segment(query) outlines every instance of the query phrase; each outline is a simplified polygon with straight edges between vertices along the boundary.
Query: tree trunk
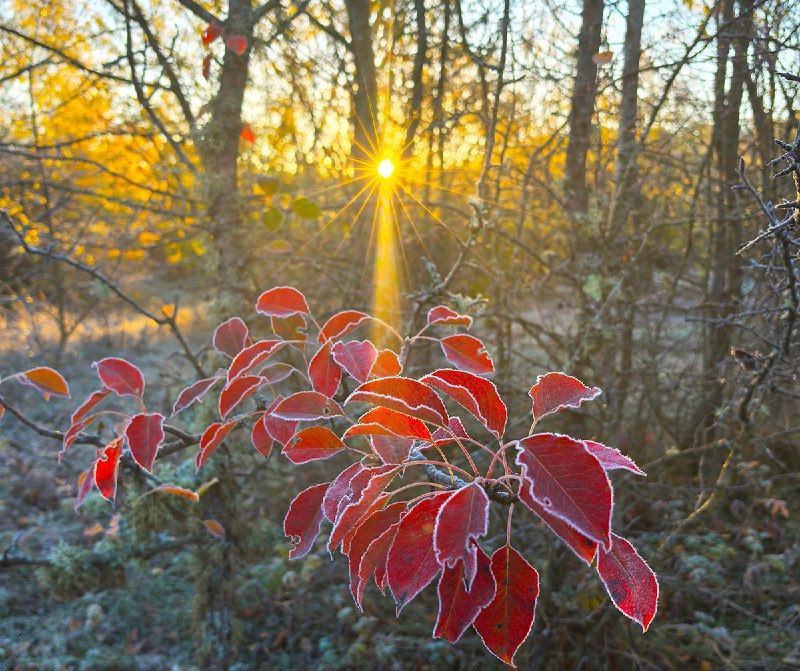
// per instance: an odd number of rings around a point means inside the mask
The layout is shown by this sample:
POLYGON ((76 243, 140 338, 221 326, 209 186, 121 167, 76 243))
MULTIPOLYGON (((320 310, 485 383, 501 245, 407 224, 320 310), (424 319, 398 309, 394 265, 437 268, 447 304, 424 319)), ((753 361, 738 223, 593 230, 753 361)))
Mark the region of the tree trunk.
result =
POLYGON ((573 88, 569 121, 569 133, 565 164, 565 190, 572 213, 585 213, 588 206, 588 192, 586 182, 586 164, 597 86, 596 80, 597 66, 592 57, 598 52, 600 46, 604 6, 604 0, 584 0, 576 64, 576 73, 573 88))
POLYGON ((368 161, 370 153, 374 154, 377 149, 378 128, 377 113, 377 79, 370 21, 370 0, 345 0, 348 17, 351 47, 354 59, 355 73, 355 86, 353 98, 353 108, 354 140, 352 154, 355 159, 368 161))

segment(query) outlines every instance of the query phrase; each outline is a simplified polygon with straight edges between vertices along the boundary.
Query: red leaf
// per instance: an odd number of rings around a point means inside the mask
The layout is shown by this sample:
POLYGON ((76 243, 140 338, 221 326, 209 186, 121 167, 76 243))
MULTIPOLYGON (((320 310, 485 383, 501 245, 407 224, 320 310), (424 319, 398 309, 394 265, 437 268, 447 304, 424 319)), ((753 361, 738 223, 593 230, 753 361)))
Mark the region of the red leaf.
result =
POLYGON ((244 375, 240 375, 227 384, 220 394, 219 401, 219 409, 220 415, 224 420, 232 410, 240 403, 251 395, 264 383, 261 377, 257 376, 244 375))
POLYGON ((539 591, 538 573, 517 551, 507 544, 492 555, 491 566, 497 588, 493 601, 478 614, 473 626, 490 652, 507 664, 513 666, 513 657, 530 632, 534 620, 536 603, 539 591))
POLYGON ((96 463, 93 462, 90 468, 79 476, 78 483, 78 492, 76 497, 75 506, 76 511, 80 507, 90 492, 95 482, 95 473, 96 463))
POLYGON ((282 318, 273 316, 271 319, 271 326, 276 336, 285 341, 296 341, 305 342, 307 339, 307 326, 306 319, 299 313, 282 318))
POLYGON ((473 319, 469 316, 459 314, 447 307, 442 305, 429 309, 427 320, 428 325, 442 324, 453 325, 462 325, 469 328, 472 324, 473 319))
POLYGON ((288 378, 296 369, 289 364, 278 362, 267 366, 259 373, 266 383, 272 385, 276 384, 288 378))
POLYGON ((421 420, 388 408, 379 407, 371 410, 360 417, 358 423, 347 430, 343 437, 346 438, 353 435, 374 435, 395 436, 407 438, 414 438, 431 442, 432 438, 429 428, 421 420))
POLYGON ((610 550, 601 549, 598 553, 597 569, 609 595, 619 610, 628 617, 639 623, 646 632, 657 610, 659 587, 655 574, 627 540, 612 533, 612 541, 610 550))
POLYGON ((216 23, 211 23, 204 31, 202 35, 202 41, 204 46, 208 46, 225 32, 222 26, 216 23))
POLYGON ((212 342, 216 351, 229 357, 233 358, 249 344, 248 329, 243 320, 238 317, 232 317, 218 326, 214 333, 212 342))
POLYGON ((255 134, 250 125, 244 122, 240 135, 241 139, 250 144, 254 143, 256 139, 255 134))
POLYGON ((331 342, 326 342, 316 353, 309 363, 308 372, 314 390, 321 393, 329 398, 333 397, 337 392, 342 376, 342 371, 339 365, 331 355, 331 342))
POLYGON ((336 342, 331 351, 334 360, 356 380, 364 384, 368 378, 371 370, 377 359, 378 353, 373 343, 368 340, 362 341, 336 342))
POLYGON ((172 409, 172 417, 181 412, 190 406, 196 401, 201 400, 205 395, 209 391, 223 378, 219 376, 200 380, 186 387, 179 395, 172 409))
POLYGON ((260 313, 267 316, 283 318, 298 313, 306 314, 310 313, 306 300, 302 293, 296 289, 291 287, 277 287, 264 292, 259 298, 256 305, 256 310, 260 313))
POLYGON ((58 461, 60 462, 65 452, 76 439, 86 426, 90 424, 94 418, 88 419, 84 419, 88 413, 92 409, 111 393, 110 389, 104 387, 100 390, 93 392, 76 411, 72 414, 70 427, 64 436, 61 449, 58 456, 58 461))
POLYGON ((591 565, 598 547, 598 543, 590 539, 565 521, 549 512, 532 497, 529 487, 521 486, 518 493, 520 500, 535 514, 582 560, 588 565, 591 565))
POLYGON ((497 437, 501 438, 505 428, 507 417, 507 409, 499 395, 495 386, 491 381, 468 372, 449 369, 440 369, 422 378, 422 382, 447 394, 473 415, 497 437))
POLYGON ((240 375, 247 373, 255 367, 263 362, 283 347, 284 343, 276 340, 262 340, 246 347, 237 354, 230 365, 227 375, 229 381, 240 375))
POLYGON ((346 403, 357 401, 389 408, 434 424, 447 426, 448 420, 448 414, 440 398, 427 387, 417 380, 401 377, 387 377, 367 382, 360 386, 351 394, 346 403))
POLYGON ((285 535, 290 538, 293 548, 289 554, 289 559, 297 559, 307 554, 310 550, 319 532, 323 516, 322 507, 323 498, 330 483, 322 483, 308 488, 297 495, 291 504, 284 520, 283 526, 285 535))
POLYGON ((442 492, 423 500, 415 505, 402 520, 388 556, 387 565, 387 573, 388 581, 396 602, 398 612, 432 581, 441 568, 437 560, 433 545, 433 539, 436 517, 439 510, 451 496, 451 492, 442 492))
POLYGON ((209 54, 203 59, 202 64, 201 73, 204 79, 207 81, 210 79, 210 73, 211 55, 209 54))
POLYGON ((266 458, 270 456, 274 440, 270 434, 264 422, 266 415, 265 413, 256 421, 252 429, 251 436, 251 441, 256 450, 266 458))
POLYGON ((443 428, 437 428, 432 435, 432 439, 437 446, 441 447, 455 441, 456 437, 462 439, 470 439, 459 417, 451 417, 447 429, 443 428))
POLYGON ((106 447, 98 451, 98 457, 95 464, 94 473, 95 483, 102 496, 109 501, 114 501, 117 488, 117 478, 119 465, 119 461, 122 451, 122 437, 118 437, 106 447))
POLYGON ((447 640, 453 643, 457 642, 469 626, 474 622, 480 611, 492 601, 496 591, 495 579, 492 573, 490 559, 474 540, 473 542, 476 555, 477 570, 471 588, 467 591, 464 584, 464 563, 458 563, 453 567, 445 566, 438 585, 439 610, 433 636, 447 640))
POLYGON ((124 359, 116 358, 106 358, 93 364, 96 369, 101 380, 105 386, 121 396, 129 395, 141 397, 145 384, 144 377, 138 368, 124 359))
POLYGON ((405 512, 406 504, 403 500, 378 510, 365 517, 352 536, 347 553, 349 562, 350 588, 357 605, 361 610, 361 596, 368 576, 362 581, 359 575, 359 570, 362 559, 371 543, 392 526, 399 522, 401 515, 405 512))
POLYGON ((356 462, 340 473, 330 484, 325 494, 323 502, 323 511, 325 516, 329 521, 333 522, 337 519, 338 510, 343 499, 347 496, 351 481, 358 474, 366 469, 360 462, 356 462))
POLYGON ((61 396, 67 398, 71 398, 66 380, 63 377, 58 371, 48 367, 38 367, 18 374, 14 376, 19 382, 34 387, 41 392, 46 400, 52 395, 61 396))
POLYGON ((225 43, 228 48, 239 56, 243 55, 247 48, 247 38, 240 36, 229 36, 225 38, 225 43))
POLYGON ((151 472, 159 448, 164 438, 163 423, 164 417, 156 412, 155 414, 140 414, 133 417, 127 427, 125 433, 131 453, 135 461, 144 469, 151 472))
POLYGON ((267 431, 272 438, 283 446, 293 437, 297 429, 298 421, 282 419, 271 414, 278 405, 284 400, 282 395, 278 395, 267 409, 263 419, 264 425, 267 431))
POLYGON ((363 555, 358 567, 358 584, 356 590, 356 602, 360 609, 363 592, 370 577, 374 574, 376 584, 383 594, 386 583, 388 555, 395 539, 400 526, 400 522, 396 522, 369 544, 366 551, 363 555))
POLYGON ((283 450, 283 454, 294 464, 301 464, 316 460, 326 459, 346 448, 345 444, 328 428, 319 426, 312 426, 297 433, 286 445, 283 450))
POLYGON ((388 349, 383 349, 378 352, 376 360, 370 372, 371 377, 380 378, 400 375, 402 371, 402 366, 396 353, 388 349))
POLYGON ((518 442, 516 463, 522 467, 523 487, 530 486, 530 495, 550 513, 564 520, 591 539, 607 545, 610 541, 610 523, 613 495, 610 483, 604 470, 597 459, 587 451, 583 442, 564 435, 544 433, 530 436, 518 442))
POLYGON ((402 464, 408 459, 413 445, 413 439, 394 436, 374 435, 369 438, 373 450, 384 463, 391 464, 402 464))
POLYGON ((441 339, 441 346, 444 354, 448 361, 458 368, 476 374, 494 373, 493 363, 482 342, 473 336, 462 334, 457 334, 441 339))
POLYGON ((352 487, 356 478, 362 481, 367 480, 365 484, 347 500, 343 500, 339 507, 336 520, 332 529, 327 549, 331 553, 336 550, 350 531, 355 529, 358 524, 369 512, 371 507, 389 484, 399 470, 399 466, 391 465, 384 465, 368 469, 357 474, 350 483, 352 487))
POLYGON ((634 461, 614 448, 609 447, 593 441, 585 440, 585 444, 588 451, 595 456, 606 471, 617 469, 624 469, 639 475, 645 476, 646 474, 636 465, 634 461))
POLYGON ((603 392, 597 387, 589 388, 577 379, 559 372, 554 372, 538 376, 536 382, 528 393, 533 402, 533 413, 534 421, 565 408, 578 408, 585 401, 593 399, 603 392))
POLYGON ((295 393, 284 399, 275 407, 271 414, 279 418, 287 420, 308 421, 322 419, 343 414, 339 405, 333 400, 318 392, 310 391, 303 391, 295 393))
POLYGON ((351 332, 366 321, 370 319, 369 315, 363 312, 352 310, 348 310, 333 315, 324 325, 321 329, 318 338, 320 343, 328 340, 336 340, 351 332))
POLYGON ((436 559, 444 568, 456 566, 460 561, 463 565, 466 588, 470 590, 477 568, 477 543, 473 544, 469 540, 485 535, 488 529, 488 521, 489 499, 482 486, 472 483, 453 493, 439 510, 436 520, 434 535, 434 546, 436 559))
POLYGON ((214 423, 209 426, 203 434, 200 441, 200 450, 196 458, 196 468, 199 469, 213 453, 236 425, 239 422, 238 418, 225 423, 214 423))

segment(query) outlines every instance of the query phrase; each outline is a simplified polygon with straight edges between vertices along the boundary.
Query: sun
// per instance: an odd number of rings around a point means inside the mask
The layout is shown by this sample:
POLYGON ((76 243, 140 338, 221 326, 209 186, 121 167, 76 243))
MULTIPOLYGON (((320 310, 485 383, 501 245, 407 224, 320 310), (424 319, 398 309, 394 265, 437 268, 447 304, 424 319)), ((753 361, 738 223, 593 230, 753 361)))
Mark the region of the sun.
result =
POLYGON ((389 179, 392 175, 394 173, 395 167, 391 160, 385 157, 379 164, 377 168, 378 174, 384 179, 389 179))

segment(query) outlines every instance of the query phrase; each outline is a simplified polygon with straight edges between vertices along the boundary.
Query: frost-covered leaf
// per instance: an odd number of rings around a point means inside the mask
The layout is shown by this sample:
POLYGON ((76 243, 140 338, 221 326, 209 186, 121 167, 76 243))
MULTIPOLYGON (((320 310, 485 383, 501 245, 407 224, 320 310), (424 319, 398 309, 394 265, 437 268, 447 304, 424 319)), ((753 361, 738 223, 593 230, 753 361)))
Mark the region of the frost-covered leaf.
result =
POLYGON ((474 621, 481 610, 493 600, 496 590, 495 580, 491 568, 491 560, 475 541, 472 542, 476 556, 476 571, 470 590, 465 589, 464 563, 456 563, 453 567, 445 566, 438 585, 439 609, 433 636, 447 640, 453 643, 457 642, 466 630, 474 621))
POLYGON ((243 349, 249 344, 249 332, 247 326, 241 318, 237 317, 232 317, 219 325, 216 329, 213 336, 213 346, 216 351, 229 357, 233 358, 243 349))
POLYGON ((336 340, 348 334, 370 319, 369 315, 363 312, 352 310, 348 310, 333 315, 322 327, 319 334, 319 342, 324 342, 327 340, 336 340))
POLYGON ((534 421, 565 408, 578 408, 585 401, 594 399, 603 392, 597 387, 590 388, 574 377, 558 372, 553 372, 538 376, 536 382, 529 392, 533 405, 532 409, 534 421))
POLYGON ((489 499, 483 487, 474 483, 459 489, 452 494, 440 509, 437 515, 434 536, 434 547, 437 561, 444 567, 453 567, 460 562, 464 565, 464 574, 467 590, 471 587, 477 568, 477 544, 470 541, 486 534, 488 526, 489 499))
POLYGON ((436 558, 433 542, 435 523, 439 510, 451 496, 451 492, 442 492, 420 501, 408 512, 401 522, 388 555, 387 566, 388 583, 394 596, 398 612, 421 592, 435 577, 441 568, 436 558))
POLYGON ((43 395, 46 400, 52 395, 60 396, 71 399, 67 382, 59 372, 49 367, 38 367, 18 374, 14 376, 19 382, 34 387, 43 395))
POLYGON ((101 495, 107 500, 114 502, 117 489, 117 481, 120 457, 122 453, 122 437, 118 437, 102 450, 98 450, 98 457, 95 464, 94 471, 94 477, 95 483, 101 495))
POLYGON ((516 463, 522 468, 523 487, 528 486, 534 499, 550 513, 564 520, 590 538, 607 545, 610 541, 610 524, 613 494, 607 475, 597 459, 588 452, 583 441, 559 434, 542 433, 530 436, 518 442, 516 463))
POLYGON ((431 441, 432 437, 430 431, 423 421, 412 416, 383 407, 376 407, 359 417, 358 423, 350 427, 344 434, 344 439, 353 435, 378 435, 393 436, 431 441))
POLYGON ((493 363, 482 342, 478 339, 472 336, 464 334, 455 334, 441 339, 440 343, 445 357, 448 361, 459 369, 481 375, 495 372, 493 363))
POLYGON ((368 340, 362 341, 336 342, 331 351, 334 360, 355 379, 362 383, 366 381, 377 359, 378 353, 373 343, 368 340))
POLYGON ((472 325, 472 317, 459 314, 447 307, 441 305, 430 309, 427 316, 427 321, 428 325, 444 324, 449 325, 462 325, 468 328, 472 325))
POLYGON ((646 474, 636 465, 634 461, 616 449, 593 441, 585 440, 587 450, 596 457, 606 471, 617 469, 625 469, 638 475, 645 476, 646 474))
POLYGON ((533 624, 536 604, 539 592, 539 580, 537 571, 510 545, 505 545, 494 552, 491 561, 492 571, 497 587, 493 600, 479 614, 475 620, 473 626, 490 652, 507 664, 513 666, 513 658, 516 652, 529 634, 533 624))
POLYGON ((190 385, 181 391, 173 407, 171 416, 173 417, 190 406, 196 401, 200 400, 223 378, 218 376, 200 380, 190 385))
POLYGON ((356 389, 347 400, 347 404, 357 401, 389 408, 438 425, 446 426, 449 418, 441 399, 428 387, 416 380, 402 377, 386 377, 367 382, 356 389))
POLYGON ((383 349, 378 351, 376 359, 370 372, 370 377, 379 378, 394 376, 399 376, 402 372, 402 366, 396 353, 388 349, 383 349))
POLYGON ((308 373, 314 390, 329 398, 333 397, 338 390, 342 375, 342 370, 339 364, 331 354, 331 343, 326 341, 320 348, 311 360, 308 367, 308 373))
POLYGON ((596 553, 599 544, 586 536, 562 519, 551 513, 541 504, 534 499, 530 492, 530 488, 524 486, 519 489, 518 495, 521 501, 526 506, 535 514, 582 560, 588 565, 591 565, 596 553))
POLYGON ((507 409, 499 395, 496 386, 489 380, 468 372, 449 369, 440 369, 422 378, 422 382, 447 394, 473 415, 492 433, 501 438, 505 428, 507 417, 507 409))
POLYGON ((259 376, 242 375, 230 380, 220 394, 219 401, 219 412, 222 419, 226 419, 229 414, 236 406, 258 390, 259 387, 264 384, 263 379, 259 376))
POLYGON ((262 340, 246 347, 237 354, 233 360, 228 370, 227 377, 228 381, 232 380, 237 377, 248 373, 254 368, 264 362, 284 346, 284 342, 277 340, 262 340))
POLYGON ((292 463, 301 464, 316 460, 326 459, 345 449, 345 445, 330 429, 320 426, 312 426, 298 432, 284 447, 283 453, 292 463))
POLYGON ((145 386, 144 376, 138 368, 126 360, 120 358, 108 357, 92 365, 97 369, 98 375, 105 386, 121 396, 127 395, 141 397, 145 386))
POLYGON ((627 540, 612 533, 611 548, 607 551, 602 548, 598 551, 597 569, 609 595, 619 610, 628 617, 639 623, 646 632, 657 610, 659 587, 655 574, 627 540))
POLYGON ((263 293, 259 298, 256 305, 256 310, 261 314, 271 317, 275 317, 284 318, 294 314, 309 314, 310 310, 303 294, 293 287, 276 287, 263 293))
POLYGON ((271 414, 281 419, 300 421, 311 421, 335 416, 339 416, 343 414, 341 409, 337 403, 323 394, 313 391, 301 391, 293 394, 279 402, 271 414))
POLYGON ((151 472, 158 451, 164 438, 163 423, 164 417, 160 414, 139 414, 133 417, 127 427, 125 433, 131 453, 135 461, 144 469, 151 472))
POLYGON ((328 482, 312 486, 301 492, 293 500, 285 517, 283 526, 285 535, 289 538, 293 546, 289 554, 289 559, 297 559, 307 554, 313 545, 314 541, 318 535, 323 517, 322 506, 323 497, 330 483, 328 482))

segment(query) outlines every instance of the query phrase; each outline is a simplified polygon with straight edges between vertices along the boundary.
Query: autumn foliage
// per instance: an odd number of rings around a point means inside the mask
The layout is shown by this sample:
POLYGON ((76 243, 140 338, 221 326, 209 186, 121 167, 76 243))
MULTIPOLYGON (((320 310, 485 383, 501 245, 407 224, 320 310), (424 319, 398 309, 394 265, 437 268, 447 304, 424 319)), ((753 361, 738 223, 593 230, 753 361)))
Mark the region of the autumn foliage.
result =
MULTIPOLYGON (((336 477, 298 492, 285 516, 284 530, 293 547, 289 556, 298 560, 310 551, 324 526, 330 555, 340 551, 348 560, 351 591, 358 607, 370 580, 384 593, 388 586, 399 612, 438 576, 439 609, 432 635, 455 643, 471 625, 491 652, 509 665, 532 628, 540 585, 537 571, 512 543, 512 513, 525 507, 589 566, 593 566, 616 607, 647 630, 656 612, 658 596, 656 576, 629 542, 612 531, 614 491, 608 472, 619 468, 644 475, 630 458, 597 442, 549 432, 534 432, 540 420, 565 408, 576 409, 602 392, 558 371, 540 376, 531 389, 533 425, 529 435, 506 437, 507 409, 493 382, 484 376, 493 372, 492 359, 478 338, 452 330, 471 326, 471 319, 440 305, 429 311, 426 325, 414 336, 403 339, 392 327, 363 312, 348 309, 318 324, 301 292, 291 287, 278 287, 261 294, 255 309, 270 322, 273 336, 260 340, 239 317, 224 321, 213 334, 213 346, 228 364, 212 377, 196 381, 179 393, 172 410, 172 418, 217 390, 218 419, 203 431, 194 460, 199 471, 234 432, 249 434, 253 448, 267 460, 275 450, 298 466, 342 454, 349 457, 336 477), (416 379, 404 374, 410 348, 433 341, 451 367, 434 370, 416 379), (507 521, 504 544, 492 548, 486 543, 492 507, 507 521), (397 343, 395 348, 380 348, 362 334, 366 326, 397 343)), ((167 432, 178 432, 161 414, 148 410, 143 401, 145 379, 138 367, 120 358, 106 358, 94 364, 101 386, 78 407, 63 438, 60 457, 90 425, 107 415, 117 435, 97 453, 79 480, 78 506, 94 486, 110 502, 115 499, 120 459, 128 451, 139 468, 152 473, 167 432)), ((70 395, 65 380, 54 370, 40 367, 15 376, 45 394, 70 395)), ((163 482, 158 490, 197 501, 200 493, 163 482)))

